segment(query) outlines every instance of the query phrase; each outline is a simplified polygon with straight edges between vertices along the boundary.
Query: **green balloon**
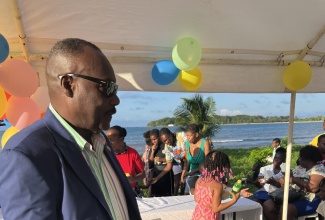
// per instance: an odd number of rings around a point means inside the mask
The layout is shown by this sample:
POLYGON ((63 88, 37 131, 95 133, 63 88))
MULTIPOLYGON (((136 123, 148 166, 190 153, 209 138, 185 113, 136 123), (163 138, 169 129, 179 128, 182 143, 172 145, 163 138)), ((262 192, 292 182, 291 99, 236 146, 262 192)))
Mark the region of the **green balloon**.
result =
POLYGON ((174 63, 176 67, 182 70, 190 70, 197 66, 199 63, 201 59, 202 54, 200 45, 197 40, 191 37, 184 37, 177 41, 177 42, 173 49, 172 54, 172 58, 174 63))

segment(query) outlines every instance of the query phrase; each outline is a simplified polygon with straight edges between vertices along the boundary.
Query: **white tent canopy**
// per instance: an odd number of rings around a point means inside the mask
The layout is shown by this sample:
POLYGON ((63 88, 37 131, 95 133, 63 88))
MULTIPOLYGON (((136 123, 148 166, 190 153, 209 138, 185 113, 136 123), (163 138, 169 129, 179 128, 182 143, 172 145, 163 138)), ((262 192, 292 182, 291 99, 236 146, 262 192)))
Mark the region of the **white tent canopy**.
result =
MULTIPOLYGON (((289 92, 282 83, 282 75, 286 66, 296 60, 303 60, 309 63, 312 68, 312 78, 308 86, 297 92, 306 93, 325 93, 325 69, 324 65, 325 57, 325 0, 275 0, 271 1, 251 0, 163 0, 159 1, 149 0, 128 1, 124 0, 58 0, 54 1, 44 0, 1 0, 0 9, 0 33, 8 40, 10 48, 10 58, 21 58, 30 62, 39 75, 41 86, 46 86, 44 70, 45 62, 48 53, 53 44, 58 40, 70 37, 83 38, 99 46, 111 62, 116 73, 120 90, 129 91, 158 91, 181 92, 185 91, 177 80, 166 86, 156 85, 151 76, 151 69, 158 60, 171 60, 172 48, 180 37, 190 36, 197 39, 202 48, 202 60, 198 66, 203 74, 203 84, 196 92, 225 93, 280 93, 289 92)), ((295 91, 291 97, 290 120, 288 138, 287 170, 289 170, 295 99, 295 91)), ((286 185, 290 181, 286 172, 286 185)))
POLYGON ((157 85, 152 79, 151 70, 156 61, 167 59, 171 60, 172 48, 180 37, 188 36, 196 38, 202 47, 202 60, 198 66, 203 74, 203 83, 197 92, 232 93, 279 93, 288 92, 282 82, 283 71, 288 64, 297 59, 299 55, 311 65, 313 74, 312 79, 308 86, 298 92, 307 93, 325 92, 325 86, 321 86, 325 79, 325 69, 323 65, 325 58, 325 40, 323 36, 325 24, 325 1, 320 0, 310 1, 301 0, 271 1, 250 0, 244 1, 196 0, 162 1, 142 0, 138 1, 114 0, 99 0, 95 1, 85 0, 56 1, 40 0, 25 1, 21 0, 2 0, 0 6, 0 32, 8 40, 10 47, 10 57, 27 59, 40 75, 40 84, 45 86, 44 67, 45 61, 50 48, 57 40, 69 37, 76 37, 85 39, 94 43, 100 47, 111 61, 117 74, 117 81, 123 91, 163 91, 180 92, 185 91, 177 80, 166 86, 157 85))

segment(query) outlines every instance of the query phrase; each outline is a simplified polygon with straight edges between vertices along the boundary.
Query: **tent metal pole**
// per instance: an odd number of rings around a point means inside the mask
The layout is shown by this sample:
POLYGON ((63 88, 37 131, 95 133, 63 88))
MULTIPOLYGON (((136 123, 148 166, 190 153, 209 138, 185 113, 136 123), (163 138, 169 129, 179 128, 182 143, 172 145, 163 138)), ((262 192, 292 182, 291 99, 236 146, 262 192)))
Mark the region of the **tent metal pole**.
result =
POLYGON ((282 220, 287 220, 288 202, 289 180, 290 178, 290 168, 292 151, 292 147, 293 131, 295 112, 296 93, 297 92, 293 91, 291 93, 290 112, 289 121, 287 150, 286 161, 285 183, 284 186, 284 192, 283 207, 282 220))
MULTIPOLYGON (((286 161, 286 168, 285 177, 284 192, 283 207, 282 220, 287 220, 288 204, 289 185, 290 173, 290 169, 292 150, 292 143, 293 131, 295 111, 296 96, 296 92, 292 90, 291 94, 290 111, 289 121, 288 138, 287 152, 286 161)), ((297 58, 297 60, 303 60, 307 54, 308 54, 318 41, 322 38, 325 33, 325 26, 323 26, 323 27, 318 33, 307 45, 301 52, 297 58)))

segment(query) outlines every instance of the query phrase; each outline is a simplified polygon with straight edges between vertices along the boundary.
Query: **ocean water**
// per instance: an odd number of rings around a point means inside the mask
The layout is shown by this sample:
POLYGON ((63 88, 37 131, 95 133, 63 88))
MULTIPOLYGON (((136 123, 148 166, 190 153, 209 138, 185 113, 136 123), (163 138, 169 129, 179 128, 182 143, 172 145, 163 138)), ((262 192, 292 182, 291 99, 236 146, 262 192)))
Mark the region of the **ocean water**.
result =
MULTIPOLYGON (((221 148, 219 147, 227 148, 249 148, 261 146, 270 146, 273 139, 276 138, 282 138, 288 135, 288 123, 270 123, 266 124, 246 124, 226 125, 222 125, 220 131, 212 139, 215 148, 221 148)), ((305 122, 301 123, 295 123, 294 128, 293 139, 296 144, 303 145, 308 144, 313 138, 319 134, 324 133, 322 126, 322 122, 305 122)), ((144 132, 153 128, 154 127, 126 127, 127 133, 125 140, 128 146, 135 148, 141 155, 144 151, 145 142, 143 136, 144 132)), ((6 128, 5 126, 0 126, 0 139, 6 128)), ((170 127, 169 128, 172 132, 178 131, 178 126, 170 127)))

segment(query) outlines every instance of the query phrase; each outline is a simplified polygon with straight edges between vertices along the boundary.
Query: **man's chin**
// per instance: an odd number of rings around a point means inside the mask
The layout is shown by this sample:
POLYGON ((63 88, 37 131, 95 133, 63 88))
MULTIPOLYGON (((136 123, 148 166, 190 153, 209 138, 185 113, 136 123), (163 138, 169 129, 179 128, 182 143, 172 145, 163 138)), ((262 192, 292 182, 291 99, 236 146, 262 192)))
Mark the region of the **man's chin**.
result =
POLYGON ((110 127, 110 122, 103 124, 100 125, 100 129, 102 130, 106 130, 105 131, 109 129, 110 127))

